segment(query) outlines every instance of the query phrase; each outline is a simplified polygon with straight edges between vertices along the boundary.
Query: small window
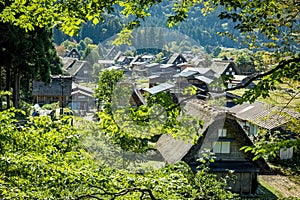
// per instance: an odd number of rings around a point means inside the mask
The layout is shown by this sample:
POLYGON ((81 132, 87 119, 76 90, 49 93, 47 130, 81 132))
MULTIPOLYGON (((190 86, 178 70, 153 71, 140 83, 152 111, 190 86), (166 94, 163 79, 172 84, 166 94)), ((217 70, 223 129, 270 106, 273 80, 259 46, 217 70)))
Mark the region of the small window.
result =
POLYGON ((217 142, 214 142, 213 147, 213 152, 216 153, 230 153, 230 142, 222 142, 224 141, 220 142, 221 141, 217 142))
POLYGON ((88 71, 86 70, 84 70, 84 74, 88 74, 88 71))
POLYGON ((226 137, 227 131, 227 129, 218 129, 218 136, 221 137, 226 137))
POLYGON ((226 75, 230 75, 230 74, 227 70, 226 75))

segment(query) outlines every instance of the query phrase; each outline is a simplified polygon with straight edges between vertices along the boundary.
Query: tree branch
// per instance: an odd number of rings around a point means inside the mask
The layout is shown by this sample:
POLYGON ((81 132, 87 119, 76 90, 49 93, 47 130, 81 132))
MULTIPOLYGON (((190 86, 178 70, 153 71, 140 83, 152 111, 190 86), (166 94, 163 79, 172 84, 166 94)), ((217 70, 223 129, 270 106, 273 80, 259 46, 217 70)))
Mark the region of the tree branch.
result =
POLYGON ((78 200, 81 199, 89 197, 92 198, 99 199, 103 199, 95 195, 109 195, 113 197, 110 199, 115 199, 116 197, 125 195, 130 192, 139 192, 143 193, 140 195, 143 196, 147 193, 148 193, 151 199, 152 200, 156 200, 155 196, 154 195, 150 189, 146 189, 135 187, 131 188, 127 188, 122 190, 118 192, 109 192, 104 190, 104 189, 97 186, 91 186, 98 189, 99 189, 103 191, 103 193, 97 193, 84 195, 77 197, 78 200))
POLYGON ((270 75, 280 69, 282 69, 287 65, 293 62, 300 62, 300 57, 296 57, 285 60, 282 60, 277 66, 268 71, 264 73, 258 74, 256 74, 249 79, 246 83, 230 88, 225 89, 225 91, 230 91, 247 87, 251 82, 258 79, 258 78, 262 78, 266 76, 270 75))

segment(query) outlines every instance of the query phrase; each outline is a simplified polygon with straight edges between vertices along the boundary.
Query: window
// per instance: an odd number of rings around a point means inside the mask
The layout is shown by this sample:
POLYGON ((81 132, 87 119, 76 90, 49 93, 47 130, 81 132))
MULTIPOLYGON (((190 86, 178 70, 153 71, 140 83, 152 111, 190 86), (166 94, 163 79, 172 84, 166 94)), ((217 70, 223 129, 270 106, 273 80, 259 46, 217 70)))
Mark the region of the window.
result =
POLYGON ((226 137, 227 131, 227 129, 218 129, 218 137, 226 137))
POLYGON ((230 142, 218 141, 219 142, 214 142, 213 145, 213 153, 230 153, 230 142))

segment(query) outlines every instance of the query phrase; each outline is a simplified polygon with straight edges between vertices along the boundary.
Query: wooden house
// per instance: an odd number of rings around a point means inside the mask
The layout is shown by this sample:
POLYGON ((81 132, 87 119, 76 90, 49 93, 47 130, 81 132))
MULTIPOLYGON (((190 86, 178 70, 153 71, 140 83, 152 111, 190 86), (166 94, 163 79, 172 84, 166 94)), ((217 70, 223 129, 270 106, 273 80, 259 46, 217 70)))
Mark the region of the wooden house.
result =
MULTIPOLYGON (((227 81, 227 88, 230 88, 238 86, 243 85, 250 79, 250 77, 243 75, 234 75, 233 74, 232 79, 231 79, 227 81)), ((245 88, 250 89, 254 87, 256 83, 252 82, 250 84, 245 87, 245 88)))
POLYGON ((168 64, 179 65, 177 64, 183 63, 187 63, 187 60, 183 57, 184 56, 178 53, 174 53, 170 58, 167 63, 168 64))
POLYGON ((215 72, 208 68, 186 68, 181 72, 173 76, 177 79, 177 82, 182 82, 186 81, 190 84, 198 88, 197 94, 200 98, 200 96, 204 98, 206 97, 208 92, 209 92, 209 85, 213 82, 215 78, 214 76, 215 72))
POLYGON ((217 77, 221 76, 222 75, 239 75, 240 73, 239 69, 237 67, 233 61, 231 60, 214 59, 210 67, 210 69, 211 69, 216 73, 217 77))
POLYGON ((60 102, 60 106, 64 106, 63 107, 67 106, 70 100, 70 98, 72 90, 72 77, 70 76, 52 76, 51 78, 51 82, 47 84, 47 83, 40 81, 33 81, 33 87, 32 94, 34 98, 34 103, 41 105, 48 104, 56 102, 60 102))
POLYGON ((98 64, 100 64, 101 68, 105 69, 115 65, 115 61, 113 60, 98 60, 98 64))
POLYGON ((133 57, 129 56, 122 55, 116 60, 116 64, 125 65, 129 65, 130 63, 133 59, 133 57))
POLYGON ((166 82, 166 78, 158 75, 153 75, 148 77, 149 81, 149 88, 150 88, 152 87, 160 84, 166 82))
POLYGON ((154 86, 150 88, 144 88, 143 90, 148 92, 152 95, 156 94, 160 92, 168 91, 176 86, 174 84, 166 83, 161 83, 161 84, 154 86))
POLYGON ((67 51, 65 56, 63 57, 78 59, 78 61, 81 57, 81 56, 77 49, 73 48, 69 51, 67 51))
POLYGON ((71 62, 68 60, 64 60, 63 67, 64 74, 70 76, 74 77, 73 81, 74 80, 76 82, 91 82, 94 80, 93 75, 93 69, 89 62, 82 60, 72 60, 72 62, 71 62))
POLYGON ((73 82, 72 85, 71 101, 69 104, 72 110, 74 110, 76 114, 77 113, 79 113, 75 111, 78 111, 82 113, 85 112, 87 112, 94 109, 95 107, 94 89, 88 88, 73 82))
POLYGON ((146 64, 145 67, 146 70, 147 68, 147 72, 148 76, 150 76, 158 73, 161 72, 160 64, 158 63, 149 63, 151 64, 146 64))
POLYGON ((147 67, 145 67, 147 63, 145 62, 141 62, 137 61, 137 62, 132 63, 131 68, 132 66, 132 73, 137 76, 143 77, 147 77, 148 75, 148 69, 145 68, 147 67))
POLYGON ((112 60, 117 56, 119 52, 116 47, 117 46, 112 46, 114 47, 110 48, 105 56, 105 59, 112 60))
MULTIPOLYGON (((275 131, 279 131, 284 136, 285 134, 286 139, 292 138, 292 135, 286 129, 286 124, 292 119, 300 119, 300 113, 296 112, 292 110, 284 109, 274 106, 269 105, 258 101, 253 102, 252 104, 248 103, 244 103, 240 105, 237 105, 229 109, 229 111, 236 119, 252 141, 255 142, 260 133, 260 129, 263 129, 273 135, 275 131)), ((293 154, 293 148, 289 148, 287 149, 281 149, 278 153, 280 159, 288 159, 292 158, 293 154)))
POLYGON ((215 160, 214 162, 210 164, 210 172, 216 174, 218 177, 222 177, 228 174, 228 170, 232 170, 236 178, 234 182, 228 182, 232 192, 243 194, 251 194, 255 192, 258 186, 257 179, 258 172, 268 172, 269 168, 265 160, 261 158, 255 161, 252 160, 253 156, 250 152, 246 153, 240 150, 241 147, 251 145, 253 144, 239 123, 224 110, 209 106, 200 100, 189 100, 184 107, 184 109, 190 116, 195 117, 204 121, 204 125, 202 129, 199 130, 201 135, 196 144, 193 144, 189 141, 179 139, 175 139, 169 135, 162 135, 157 142, 156 147, 164 159, 166 163, 175 163, 180 161, 184 161, 196 172, 200 164, 197 160, 202 157, 203 153, 208 151, 214 154, 215 160))

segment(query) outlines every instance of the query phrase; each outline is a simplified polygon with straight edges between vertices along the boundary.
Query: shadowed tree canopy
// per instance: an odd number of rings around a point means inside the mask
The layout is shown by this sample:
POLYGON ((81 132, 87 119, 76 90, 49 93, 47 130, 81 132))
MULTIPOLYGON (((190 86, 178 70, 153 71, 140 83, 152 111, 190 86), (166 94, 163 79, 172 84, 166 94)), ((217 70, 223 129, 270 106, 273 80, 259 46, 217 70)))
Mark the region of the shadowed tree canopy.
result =
POLYGON ((47 27, 37 27, 31 31, 26 31, 19 27, 6 23, 1 23, 0 33, 0 43, 1 47, 0 62, 0 67, 5 70, 5 76, 3 73, 0 85, 5 86, 1 88, 9 91, 12 87, 13 95, 12 94, 14 107, 18 107, 20 91, 21 87, 25 88, 29 88, 29 81, 34 80, 41 80, 46 82, 50 82, 50 74, 57 74, 61 73, 61 64, 54 47, 52 37, 52 31, 47 27))

